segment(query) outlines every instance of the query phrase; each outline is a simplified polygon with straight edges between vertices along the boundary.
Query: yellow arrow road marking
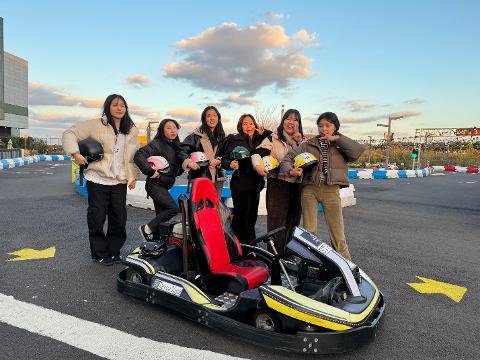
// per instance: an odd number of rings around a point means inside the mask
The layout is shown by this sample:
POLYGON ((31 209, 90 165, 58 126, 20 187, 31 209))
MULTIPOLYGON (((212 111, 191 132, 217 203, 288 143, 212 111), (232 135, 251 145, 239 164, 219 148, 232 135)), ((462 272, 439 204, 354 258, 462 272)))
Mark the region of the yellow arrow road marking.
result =
POLYGON ((465 287, 455 285, 426 278, 418 276, 415 276, 419 279, 424 282, 416 283, 406 283, 420 293, 425 294, 442 294, 448 297, 458 303, 461 301, 464 295, 468 289, 465 287))
POLYGON ((16 257, 6 261, 19 261, 39 259, 51 258, 55 256, 56 248, 55 246, 42 250, 37 250, 29 248, 21 249, 7 254, 11 255, 16 257))

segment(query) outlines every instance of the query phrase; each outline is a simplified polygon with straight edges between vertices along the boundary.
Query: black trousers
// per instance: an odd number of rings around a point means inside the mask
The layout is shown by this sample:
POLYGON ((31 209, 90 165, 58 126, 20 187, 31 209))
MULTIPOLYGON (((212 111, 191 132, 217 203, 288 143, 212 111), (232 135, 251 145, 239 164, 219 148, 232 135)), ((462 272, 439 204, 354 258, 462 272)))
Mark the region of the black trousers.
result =
POLYGON ((101 185, 87 180, 88 201, 87 218, 91 254, 92 258, 103 258, 121 255, 120 251, 126 239, 126 223, 127 217, 126 202, 127 184, 109 185, 101 185), (108 225, 106 235, 104 232, 104 223, 108 215, 108 225))
POLYGON ((158 228, 160 223, 168 221, 180 212, 180 210, 178 206, 170 194, 167 188, 153 181, 146 182, 145 188, 148 195, 153 201, 155 209, 156 217, 149 222, 148 226, 152 231, 156 235, 158 235, 158 228))
POLYGON ((234 208, 233 213, 232 227, 235 234, 241 243, 250 244, 256 237, 255 230, 255 226, 257 219, 259 200, 260 194, 256 191, 241 191, 232 189, 231 191, 234 208))
POLYGON ((267 182, 266 204, 268 216, 267 217, 267 230, 270 231, 283 226, 287 227, 285 232, 276 233, 274 241, 277 252, 283 254, 286 243, 291 240, 295 227, 299 225, 301 216, 301 197, 300 184, 290 183, 279 179, 269 178, 267 182))

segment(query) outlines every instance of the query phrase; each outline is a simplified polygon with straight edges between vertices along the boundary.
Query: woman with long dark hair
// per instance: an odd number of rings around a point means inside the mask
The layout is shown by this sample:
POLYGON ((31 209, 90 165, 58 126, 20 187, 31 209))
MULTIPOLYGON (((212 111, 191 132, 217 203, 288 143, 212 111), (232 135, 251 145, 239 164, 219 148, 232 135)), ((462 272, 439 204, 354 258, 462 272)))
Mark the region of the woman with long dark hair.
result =
POLYGON ((74 125, 63 133, 63 146, 65 153, 70 154, 79 165, 87 165, 87 160, 80 154, 78 142, 90 138, 102 145, 104 152, 103 158, 99 161, 89 163, 85 175, 87 181, 88 199, 87 221, 88 225, 91 256, 94 261, 104 265, 111 265, 115 262, 121 262, 120 251, 126 239, 126 222, 127 218, 126 201, 127 185, 131 189, 135 188, 135 183, 139 176, 138 170, 133 163, 133 156, 138 146, 138 131, 129 115, 127 102, 121 95, 111 94, 105 100, 101 119, 91 120, 74 125), (105 235, 103 227, 108 216, 108 228, 105 235))
POLYGON ((244 114, 239 119, 237 126, 238 133, 229 135, 225 140, 224 151, 222 159, 222 167, 227 170, 234 170, 230 184, 234 208, 233 213, 232 226, 235 234, 241 243, 250 244, 256 237, 255 230, 255 226, 257 218, 260 192, 264 186, 264 178, 256 173, 253 168, 250 157, 257 147, 271 132, 257 125, 254 117, 250 114, 244 114))
POLYGON ((349 187, 347 162, 356 161, 364 150, 364 146, 339 132, 340 122, 336 114, 332 112, 324 112, 317 118, 318 136, 309 139, 287 153, 281 163, 280 172, 282 174, 301 178, 302 183, 301 198, 303 214, 303 227, 310 232, 317 233, 318 205, 322 203, 328 231, 333 248, 345 258, 351 260, 351 257, 346 240, 341 202, 339 191, 340 187, 349 187), (318 159, 318 163, 304 170, 300 167, 295 167, 295 157, 307 151, 318 159))
MULTIPOLYGON (((164 119, 160 122, 155 138, 137 151, 134 158, 136 164, 147 177, 145 187, 147 194, 153 201, 156 213, 156 217, 146 224, 139 227, 139 231, 142 237, 146 241, 152 241, 159 228, 160 224, 169 220, 181 211, 176 202, 169 193, 169 189, 174 185, 177 176, 183 172, 181 165, 188 156, 181 145, 178 135, 178 131, 180 127, 179 123, 175 120, 171 119, 164 119), (149 163, 148 158, 152 156, 160 156, 164 158, 168 164, 165 171, 154 170, 149 163)), ((193 163, 189 167, 195 167, 193 163)))
MULTIPOLYGON (((203 111, 201 115, 201 123, 200 127, 196 129, 184 139, 183 143, 188 154, 195 152, 204 152, 209 160, 208 172, 201 169, 192 172, 190 177, 193 179, 199 177, 208 177, 213 181, 218 194, 220 195, 223 187, 223 176, 221 166, 221 158, 225 136, 221 120, 221 115, 215 106, 207 106, 203 111)), ((188 165, 193 161, 189 158, 183 163, 183 168, 188 171, 188 165)))
POLYGON ((286 244, 291 238, 295 227, 299 225, 301 214, 301 206, 300 179, 297 177, 279 173, 279 167, 269 171, 263 164, 262 157, 269 156, 273 157, 277 164, 281 162, 287 153, 292 149, 296 148, 303 140, 303 132, 300 112, 295 109, 290 109, 285 112, 279 125, 276 131, 262 141, 252 156, 252 164, 254 168, 260 176, 267 176, 266 204, 267 210, 267 230, 270 231, 285 225, 286 229, 284 233, 276 233, 274 241, 277 250, 282 255, 286 244))

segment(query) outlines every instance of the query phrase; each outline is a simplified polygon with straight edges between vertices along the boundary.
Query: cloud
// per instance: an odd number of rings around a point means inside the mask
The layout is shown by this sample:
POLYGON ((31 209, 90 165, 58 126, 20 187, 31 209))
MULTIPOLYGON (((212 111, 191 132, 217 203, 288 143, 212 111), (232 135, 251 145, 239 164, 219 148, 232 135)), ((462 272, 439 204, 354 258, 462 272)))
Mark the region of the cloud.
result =
POLYGON ((222 107, 231 107, 232 104, 243 105, 257 105, 259 102, 252 97, 237 93, 232 93, 234 94, 231 94, 227 97, 223 99, 218 103, 217 104, 222 107))
POLYGON ((423 113, 416 111, 402 111, 391 114, 386 114, 367 116, 361 117, 351 116, 347 116, 349 115, 339 117, 340 122, 350 123, 353 124, 357 124, 368 123, 381 120, 385 120, 385 125, 388 121, 388 116, 394 117, 403 116, 403 119, 398 119, 394 121, 397 121, 413 117, 419 116, 423 113))
POLYGON ((136 87, 142 88, 148 86, 150 82, 149 78, 145 75, 141 74, 135 74, 128 76, 126 79, 127 83, 128 83, 136 87))
MULTIPOLYGON (((71 96, 64 90, 57 87, 46 84, 38 83, 33 82, 29 84, 29 105, 34 106, 56 106, 81 107, 91 109, 98 109, 98 113, 101 113, 105 99, 95 99, 71 96)), ((129 103, 129 112, 132 117, 140 117, 139 121, 140 123, 151 120, 160 120, 163 118, 160 113, 148 110, 138 105, 129 103)), ((137 122, 137 119, 133 118, 134 122, 137 122)))
POLYGON ((277 88, 287 88, 293 79, 306 79, 313 76, 310 69, 313 60, 302 53, 303 50, 316 45, 316 33, 309 34, 306 30, 301 30, 289 37, 282 26, 262 23, 252 26, 241 28, 236 23, 225 23, 215 28, 211 28, 192 37, 178 41, 176 45, 180 55, 185 57, 181 60, 164 66, 165 76, 170 78, 186 80, 198 87, 210 90, 229 91, 249 91, 254 93, 263 87, 274 84, 277 88))
POLYGON ((347 100, 343 103, 348 107, 350 112, 367 112, 373 109, 380 107, 387 107, 392 105, 386 104, 376 104, 368 103, 364 100, 358 99, 353 99, 351 100, 347 100))
POLYGON ((273 22, 281 20, 289 17, 286 15, 281 13, 277 13, 270 11, 267 12, 263 14, 268 20, 273 22))
POLYGON ((428 101, 424 99, 418 98, 412 98, 414 99, 410 99, 403 102, 406 104, 408 104, 417 105, 427 103, 428 101))
POLYGON ((195 127, 198 127, 200 123, 200 118, 201 114, 197 110, 184 108, 180 108, 178 109, 174 109, 168 110, 167 109, 166 114, 176 120, 179 120, 180 124, 187 127, 189 126, 189 123, 195 123, 195 127))
POLYGON ((34 106, 47 106, 51 105, 56 106, 79 106, 87 108, 102 108, 104 101, 103 99, 93 99, 71 96, 62 89, 45 84, 33 82, 29 84, 29 105, 34 106))

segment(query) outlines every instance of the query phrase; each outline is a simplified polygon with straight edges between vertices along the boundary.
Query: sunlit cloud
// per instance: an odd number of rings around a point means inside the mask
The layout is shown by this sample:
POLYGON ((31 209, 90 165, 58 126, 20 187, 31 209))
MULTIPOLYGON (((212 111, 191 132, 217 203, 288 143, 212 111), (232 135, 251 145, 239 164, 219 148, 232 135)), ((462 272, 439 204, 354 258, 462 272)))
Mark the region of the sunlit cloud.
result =
POLYGON ((302 53, 306 49, 317 45, 315 33, 310 34, 303 29, 290 36, 285 33, 284 26, 261 23, 243 28, 234 23, 225 23, 215 28, 210 28, 205 31, 194 36, 177 42, 178 53, 185 58, 181 60, 164 66, 165 76, 170 78, 186 80, 198 87, 210 90, 231 91, 249 91, 253 93, 266 86, 273 85, 279 88, 287 88, 293 79, 307 79, 313 76, 310 67, 313 60, 302 53))
MULTIPOLYGON (((405 119, 413 117, 419 116, 423 113, 416 111, 402 111, 391 114, 383 114, 360 117, 346 115, 342 116, 338 116, 341 123, 343 122, 347 123, 356 124, 360 124, 383 120, 388 121, 388 117, 397 117, 401 116, 405 119)), ((400 121, 403 119, 399 119, 395 121, 400 121)))
POLYGON ((94 99, 72 96, 65 92, 65 90, 50 85, 34 82, 29 83, 29 105, 34 106, 79 106, 87 108, 102 108, 105 99, 94 99))
POLYGON ((150 82, 149 78, 145 75, 141 74, 135 74, 131 75, 126 78, 126 82, 136 87, 141 88, 146 87, 148 86, 150 82))
POLYGON ((194 109, 183 108, 185 109, 179 108, 181 109, 171 109, 166 111, 166 115, 173 118, 173 119, 181 121, 181 125, 184 126, 188 126, 184 124, 192 123, 195 123, 197 127, 199 126, 200 122, 200 112, 194 109))

